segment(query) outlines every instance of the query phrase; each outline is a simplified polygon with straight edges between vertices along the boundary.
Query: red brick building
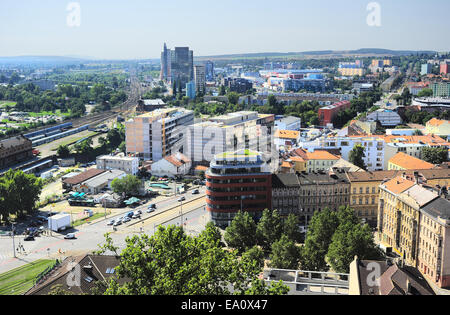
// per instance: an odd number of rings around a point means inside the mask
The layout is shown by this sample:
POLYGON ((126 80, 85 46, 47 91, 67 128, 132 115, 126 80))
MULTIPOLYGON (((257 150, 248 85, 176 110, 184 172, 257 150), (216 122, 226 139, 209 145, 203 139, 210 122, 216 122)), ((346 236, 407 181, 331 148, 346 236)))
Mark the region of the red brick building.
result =
POLYGON ((318 113, 319 117, 319 122, 320 126, 325 126, 328 124, 333 123, 333 120, 339 112, 344 110, 350 108, 351 104, 349 101, 342 101, 329 106, 324 107, 319 109, 318 113))

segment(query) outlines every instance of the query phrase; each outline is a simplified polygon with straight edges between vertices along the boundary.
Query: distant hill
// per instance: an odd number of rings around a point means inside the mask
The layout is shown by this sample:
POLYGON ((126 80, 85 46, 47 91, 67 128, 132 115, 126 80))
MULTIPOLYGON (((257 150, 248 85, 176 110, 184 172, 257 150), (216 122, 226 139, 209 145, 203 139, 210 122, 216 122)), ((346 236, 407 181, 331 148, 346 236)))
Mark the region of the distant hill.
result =
POLYGON ((375 55, 398 56, 416 54, 435 54, 435 51, 423 51, 401 50, 393 50, 374 48, 363 48, 358 50, 338 51, 329 50, 319 51, 289 52, 283 53, 278 52, 268 53, 270 52, 262 53, 232 54, 224 55, 206 56, 202 56, 196 57, 197 60, 212 59, 234 59, 261 58, 269 58, 296 56, 317 56, 334 55, 338 56, 347 55, 375 55))
POLYGON ((53 56, 17 56, 13 57, 0 57, 0 64, 4 65, 7 64, 35 65, 39 64, 42 65, 61 65, 76 64, 86 62, 86 59, 69 57, 53 56))

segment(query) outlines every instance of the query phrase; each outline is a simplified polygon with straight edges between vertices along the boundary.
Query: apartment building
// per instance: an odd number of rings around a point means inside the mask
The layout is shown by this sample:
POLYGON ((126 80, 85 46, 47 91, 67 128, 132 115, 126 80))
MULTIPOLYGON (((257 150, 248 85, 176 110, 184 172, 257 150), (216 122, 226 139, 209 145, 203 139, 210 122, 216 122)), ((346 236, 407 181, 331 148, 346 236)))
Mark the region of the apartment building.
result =
POLYGON ((379 229, 379 239, 383 246, 391 249, 401 257, 406 264, 418 268, 429 281, 440 287, 450 287, 450 201, 446 199, 428 186, 420 185, 417 176, 410 177, 402 175, 380 185, 380 199, 378 225, 379 229))
POLYGON ((106 155, 104 156, 97 157, 96 161, 97 169, 104 170, 112 170, 114 169, 123 171, 128 174, 135 175, 139 172, 139 159, 135 157, 117 156, 106 155))
POLYGON ((262 212, 266 209, 271 209, 272 193, 272 174, 261 153, 249 150, 239 150, 235 152, 227 152, 215 155, 206 174, 207 198, 207 204, 206 208, 210 215, 212 221, 217 225, 223 227, 228 226, 239 211, 249 212, 257 221, 262 216, 262 212))
POLYGON ((388 165, 388 170, 414 170, 429 169, 433 169, 435 166, 432 164, 411 156, 407 154, 400 152, 393 157, 389 160, 388 165))
POLYGON ((382 126, 387 127, 391 127, 399 125, 402 123, 402 119, 399 114, 394 111, 390 110, 382 109, 380 109, 367 115, 367 120, 370 121, 374 121, 379 122, 382 126))
POLYGON ((307 173, 309 173, 329 170, 337 161, 339 161, 340 157, 330 153, 327 151, 320 150, 316 150, 312 152, 307 151, 306 154, 307 165, 306 163, 307 173))
POLYGON ((160 109, 138 116, 131 120, 125 123, 126 131, 126 143, 127 155, 131 155, 146 160, 158 161, 165 157, 177 152, 183 152, 185 144, 183 139, 187 126, 194 124, 194 112, 181 108, 168 108, 164 109, 160 109))
POLYGON ((365 151, 364 163, 369 171, 379 171, 383 170, 385 158, 384 156, 385 148, 385 144, 384 140, 376 137, 354 137, 332 137, 319 140, 319 148, 328 149, 340 149, 341 155, 345 160, 349 160, 350 152, 354 149, 355 145, 361 145, 364 147, 365 151))
POLYGON ((196 92, 197 91, 201 93, 205 93, 206 85, 206 69, 205 65, 194 65, 194 80, 196 88, 196 92))
POLYGON ((300 195, 301 197, 301 188, 299 178, 296 174, 291 173, 287 174, 272 174, 272 209, 277 210, 282 217, 286 217, 291 214, 295 214, 300 216, 301 212, 300 195))
POLYGON ((435 118, 432 119, 426 123, 426 130, 427 134, 432 135, 442 136, 442 137, 446 138, 450 136, 450 121, 446 120, 442 120, 435 118))

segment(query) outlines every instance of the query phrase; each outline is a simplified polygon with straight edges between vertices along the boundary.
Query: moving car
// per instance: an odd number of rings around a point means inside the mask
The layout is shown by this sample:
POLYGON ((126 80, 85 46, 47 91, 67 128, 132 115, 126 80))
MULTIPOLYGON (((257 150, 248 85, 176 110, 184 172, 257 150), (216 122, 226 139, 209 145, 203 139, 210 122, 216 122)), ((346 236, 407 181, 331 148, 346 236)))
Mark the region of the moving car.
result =
POLYGON ((157 209, 156 204, 150 204, 148 207, 148 209, 156 209, 156 207, 157 209))
POLYGON ((107 225, 110 226, 114 225, 115 221, 116 220, 112 220, 108 222, 107 225))
POLYGON ((179 198, 178 201, 179 202, 185 201, 187 199, 183 196, 179 198))
POLYGON ((70 233, 66 235, 65 234, 64 239, 76 239, 76 237, 74 233, 70 233))
POLYGON ((113 225, 114 227, 117 226, 121 225, 122 224, 122 220, 121 219, 117 219, 113 225))
POLYGON ((192 192, 193 195, 199 194, 200 193, 198 189, 194 189, 192 192))
POLYGON ((155 211, 155 209, 153 208, 149 208, 145 211, 148 213, 156 212, 155 211))

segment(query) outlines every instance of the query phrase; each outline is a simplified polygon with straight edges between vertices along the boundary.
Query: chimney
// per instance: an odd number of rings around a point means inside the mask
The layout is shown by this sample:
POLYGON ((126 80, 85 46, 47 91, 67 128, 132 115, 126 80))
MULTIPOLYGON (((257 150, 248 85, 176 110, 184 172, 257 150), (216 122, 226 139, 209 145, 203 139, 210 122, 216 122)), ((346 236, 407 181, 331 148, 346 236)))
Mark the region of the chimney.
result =
POLYGON ((418 184, 419 184, 419 172, 415 171, 414 173, 415 183, 418 184))

